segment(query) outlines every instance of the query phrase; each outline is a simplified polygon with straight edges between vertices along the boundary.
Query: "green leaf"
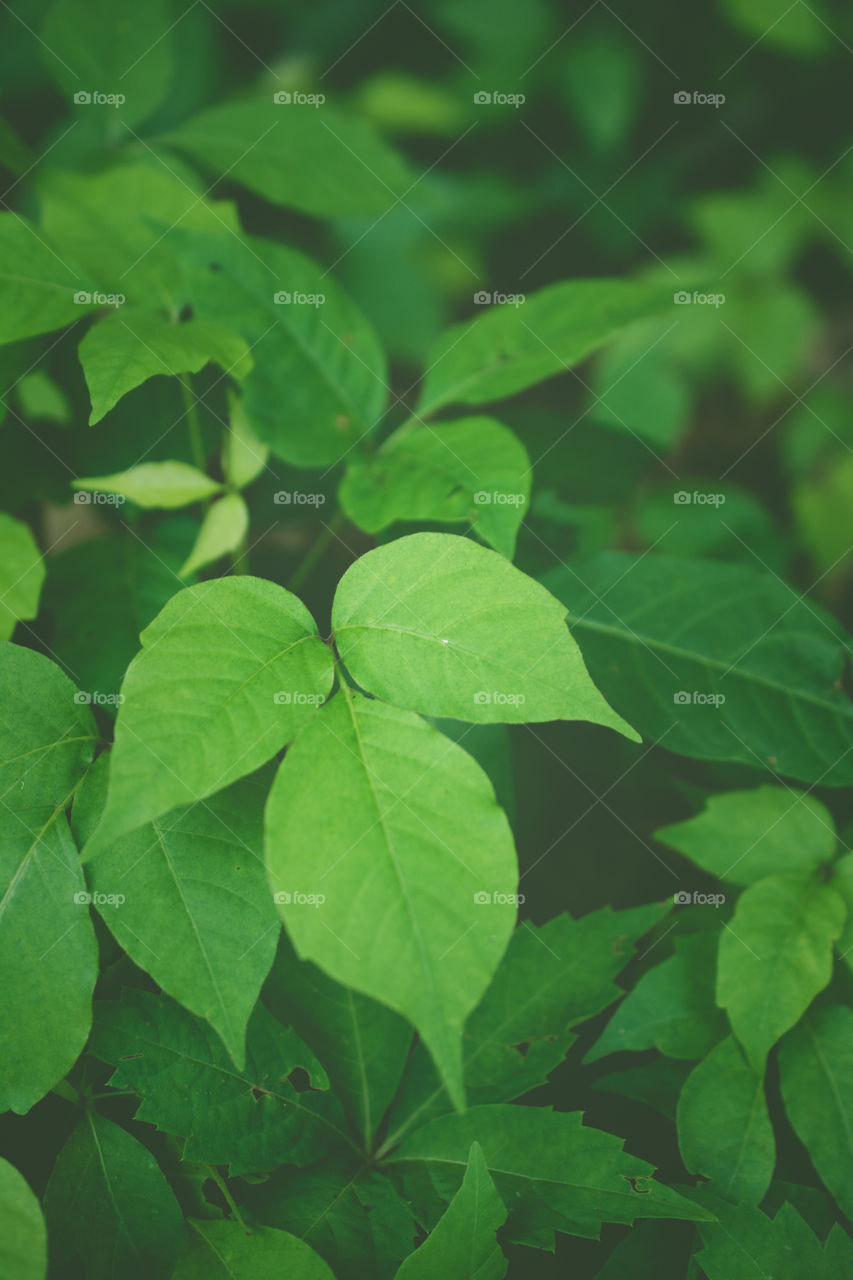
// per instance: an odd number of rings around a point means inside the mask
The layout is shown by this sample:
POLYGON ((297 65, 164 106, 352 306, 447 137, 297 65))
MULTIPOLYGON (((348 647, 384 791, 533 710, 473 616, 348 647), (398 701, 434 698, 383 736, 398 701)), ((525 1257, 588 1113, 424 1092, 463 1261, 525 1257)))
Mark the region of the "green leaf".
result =
POLYGON ((425 714, 486 723, 521 723, 563 719, 585 719, 613 728, 638 741, 631 728, 613 713, 590 680, 577 647, 565 626, 563 608, 548 592, 496 553, 455 535, 420 532, 362 555, 345 573, 335 595, 332 618, 337 649, 356 681, 374 695, 425 714))
POLYGON ((243 379, 253 364, 246 342, 232 330, 215 322, 194 319, 178 323, 157 312, 122 307, 92 327, 81 341, 78 352, 93 403, 89 423, 97 423, 122 397, 152 376, 196 373, 210 363, 218 363, 226 374, 243 379))
POLYGON ((88 288, 88 283, 66 259, 63 247, 54 248, 48 235, 14 213, 0 213, 0 279, 4 292, 4 305, 0 320, 0 345, 63 328, 97 308, 91 301, 77 301, 76 296, 88 288))
POLYGON ((8 640, 13 634, 17 620, 34 618, 38 612, 40 594, 46 571, 39 549, 28 526, 5 513, 0 511, 0 640, 8 640))
POLYGON ((654 1047, 669 1057, 693 1059, 703 1058, 726 1033, 726 1018, 714 1001, 714 977, 719 936, 716 930, 674 938, 675 954, 642 975, 625 997, 599 1039, 585 1057, 585 1062, 594 1061, 608 1054, 625 1050, 646 1050, 654 1047))
POLYGON ((771 1181, 776 1157, 774 1134, 767 1107, 762 1078, 748 1065, 735 1039, 730 1036, 720 1042, 689 1076, 680 1095, 677 1119, 680 1150, 686 1167, 694 1174, 700 1174, 712 1180, 711 1190, 731 1201, 757 1204, 763 1197, 771 1181))
POLYGON ((366 532, 375 533, 398 521, 408 521, 471 524, 486 542, 510 559, 514 556, 516 536, 529 500, 531 470, 526 450, 514 433, 495 420, 487 417, 473 417, 431 426, 406 424, 386 440, 377 455, 352 455, 338 496, 346 516, 366 532))
POLYGON ((274 957, 280 925, 265 879, 262 854, 262 810, 270 777, 268 773, 238 782, 206 802, 177 810, 106 846, 88 865, 88 880, 94 902, 117 942, 138 966, 150 974, 167 993, 215 1027, 236 1065, 244 1068, 246 1025, 274 957))
POLYGON ((423 418, 452 403, 483 404, 509 396, 574 366, 628 324, 661 311, 671 300, 671 290, 634 281, 585 279, 564 281, 544 288, 517 305, 499 304, 441 333, 430 352, 418 412, 423 418))
POLYGON ((180 571, 180 576, 185 577, 210 564, 214 563, 225 555, 233 553, 242 545, 249 527, 249 511, 242 497, 235 493, 228 493, 212 505, 205 514, 194 547, 180 571))
POLYGON ((270 448, 257 438, 249 425, 242 400, 230 389, 228 394, 229 422, 224 442, 222 460, 223 471, 229 484, 238 489, 246 488, 265 469, 270 448))
POLYGON ((249 430, 284 460, 305 467, 334 465, 377 424, 387 400, 385 355, 367 319, 327 272, 302 253, 268 240, 230 236, 203 237, 173 234, 174 251, 186 279, 195 314, 237 330, 250 345, 254 365, 243 386, 242 407, 249 430))
POLYGON ((250 577, 216 579, 187 589, 174 596, 141 636, 142 649, 128 669, 116 724, 115 745, 111 754, 109 799, 102 824, 93 838, 98 846, 180 805, 201 800, 265 764, 315 712, 332 687, 332 656, 320 639, 310 614, 295 596, 273 583, 250 577))
POLYGON ((54 0, 42 27, 43 63, 65 93, 75 114, 94 113, 108 118, 105 130, 113 128, 116 116, 129 122, 141 122, 165 99, 175 70, 173 29, 176 24, 168 0, 153 0, 137 13, 110 4, 110 0, 54 0), (121 95, 125 101, 110 104, 91 101, 77 104, 80 91, 93 96, 96 91, 104 95, 121 95))
POLYGON ((14 1280, 45 1280, 47 1273, 47 1243, 44 1219, 38 1200, 25 1179, 16 1168, 0 1157, 0 1273, 14 1280))
POLYGON ((593 1089, 614 1093, 641 1103, 664 1116, 675 1125, 678 1098, 691 1068, 690 1062, 657 1056, 653 1060, 642 1065, 601 1077, 594 1082, 593 1089))
POLYGON ((561 1113, 542 1107, 496 1105, 475 1107, 463 1114, 449 1114, 434 1120, 405 1139, 387 1163, 421 1197, 430 1185, 442 1200, 450 1200, 461 1183, 471 1143, 479 1142, 498 1193, 509 1209, 506 1237, 514 1242, 553 1250, 555 1230, 597 1239, 602 1222, 632 1223, 637 1218, 665 1218, 703 1220, 711 1215, 653 1178, 653 1166, 622 1151, 622 1139, 583 1125, 581 1112, 561 1113))
POLYGON ((236 1221, 190 1220, 189 1224, 193 1233, 173 1275, 173 1280, 281 1280, 285 1275, 292 1280, 334 1280, 333 1273, 322 1259, 298 1237, 269 1227, 261 1228, 253 1227, 249 1233, 236 1221))
POLYGON ((97 974, 97 946, 87 910, 76 898, 85 893, 85 884, 64 813, 92 757, 97 736, 90 709, 81 703, 70 680, 46 656, 4 642, 0 646, 0 797, 4 818, 0 854, 0 969, 4 975, 0 996, 0 1042, 15 1045, 15 1054, 4 1053, 0 1062, 0 1109, 24 1113, 62 1078, 81 1053, 91 1025, 91 997, 97 974))
POLYGON ((71 482, 73 489, 85 491, 85 501, 91 501, 91 491, 116 494, 144 508, 179 508, 204 500, 221 491, 223 486, 195 467, 179 461, 141 463, 125 471, 111 475, 75 479, 71 482))
POLYGON ((717 979, 717 1002, 726 1009, 733 1030, 756 1072, 763 1073, 767 1055, 780 1036, 797 1022, 815 996, 829 983, 832 970, 832 943, 840 936, 846 917, 845 903, 834 889, 801 876, 777 874, 758 882, 742 893, 730 925, 720 939, 717 979))
POLYGON ((299 103, 279 104, 270 92, 266 101, 246 101, 215 106, 174 129, 163 141, 194 159, 216 178, 225 174, 266 199, 313 215, 340 217, 382 214, 392 207, 412 183, 403 161, 364 124, 351 115, 341 115, 324 104, 318 108, 299 103))
POLYGON ((312 960, 332 978, 381 1001, 411 1020, 422 1034, 456 1106, 464 1105, 461 1040, 464 1019, 480 998, 506 946, 516 915, 517 868, 511 831, 485 774, 464 751, 414 715, 343 689, 289 749, 270 794, 266 812, 266 866, 289 934, 300 958, 312 960))
POLYGON ((817 1172, 848 1218, 853 1210, 853 1190, 850 1183, 850 1171, 853 1164, 853 1011, 840 1005, 816 1009, 810 1013, 785 1037, 779 1052, 781 1092, 790 1121, 807 1149, 817 1172))
POLYGON ((847 908, 847 918, 843 932, 837 944, 839 956, 849 968, 853 968, 853 852, 845 854, 834 863, 832 869, 832 885, 842 898, 847 908))
POLYGON ((74 1130, 57 1158, 45 1195, 45 1208, 50 1234, 52 1259, 82 1266, 88 1280, 112 1280, 117 1274, 130 1280, 169 1277, 181 1247, 183 1218, 177 1200, 150 1151, 128 1132, 107 1119, 90 1111, 74 1130))
POLYGON ((849 657, 849 641, 834 620, 777 578, 735 565, 654 555, 637 556, 610 552, 544 575, 543 582, 568 607, 568 620, 595 681, 615 708, 653 740, 663 740, 668 750, 705 759, 736 761, 822 785, 839 786, 853 782, 853 754, 848 751, 853 719, 853 705, 843 687, 842 675, 849 657))
MULTIPOLYGON (((806 1276, 814 1280, 831 1280, 846 1273, 853 1264, 853 1245, 843 1229, 837 1226, 833 1228, 823 1248, 798 1212, 788 1203, 784 1204, 773 1219, 752 1205, 733 1206, 703 1191, 700 1202, 712 1210, 718 1222, 700 1222, 699 1229, 704 1248, 694 1256, 709 1280, 801 1280, 806 1276)), ((698 1200, 697 1191, 685 1192, 698 1200)))
POLYGON ((495 1235, 506 1219, 507 1211, 496 1190, 480 1146, 475 1141, 471 1147, 462 1184, 437 1224, 416 1251, 406 1259, 397 1273, 398 1280, 432 1280, 439 1275, 448 1280, 499 1280, 506 1275, 508 1264, 495 1235))
POLYGON ((655 838, 676 849, 710 874, 738 885, 749 885, 775 872, 811 873, 833 858, 837 841, 832 815, 822 803, 806 793, 796 793, 786 788, 765 786, 753 790, 729 792, 709 797, 704 811, 689 820, 664 827, 655 832, 655 838))
POLYGON ((341 1101, 354 1127, 364 1138, 365 1149, 369 1149, 377 1128, 399 1085, 413 1036, 412 1026, 387 1007, 335 981, 310 962, 299 960, 284 935, 264 995, 272 1011, 288 1021, 326 1066, 334 1090, 341 1101))
POLYGON ((169 999, 138 990, 124 990, 121 1002, 96 1005, 96 1017, 89 1048, 94 1055, 117 1068, 108 1082, 116 1089, 130 1089, 142 1098, 136 1117, 185 1140, 182 1160, 231 1165, 235 1173, 270 1170, 285 1162, 302 1165, 319 1159, 329 1151, 351 1146, 335 1101, 312 1089, 297 1093, 287 1078, 297 1066, 308 1070, 315 1088, 326 1089, 329 1084, 312 1053, 293 1032, 283 1026, 258 1003, 249 1021, 246 1070, 236 1071, 215 1032, 169 999))

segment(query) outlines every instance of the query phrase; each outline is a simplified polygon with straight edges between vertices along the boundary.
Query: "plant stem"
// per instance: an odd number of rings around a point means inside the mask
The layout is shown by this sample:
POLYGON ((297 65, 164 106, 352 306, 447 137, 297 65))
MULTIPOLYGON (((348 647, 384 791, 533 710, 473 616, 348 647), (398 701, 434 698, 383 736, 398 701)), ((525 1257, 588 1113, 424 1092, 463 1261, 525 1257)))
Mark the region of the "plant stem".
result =
POLYGON ((318 535, 294 573, 288 585, 288 589, 295 592, 302 586, 324 554, 333 539, 345 523, 345 517, 341 511, 337 510, 332 517, 329 524, 325 526, 322 533, 318 535))
POLYGON ((198 469, 204 471, 206 467, 206 461, 201 430, 197 409, 197 402, 193 394, 190 375, 184 373, 180 375, 180 379, 194 463, 198 469))
POLYGON ((225 1181, 214 1166, 208 1164, 209 1175, 216 1184, 232 1213, 243 1229, 243 1230, 249 1232, 244 1221, 225 1181))

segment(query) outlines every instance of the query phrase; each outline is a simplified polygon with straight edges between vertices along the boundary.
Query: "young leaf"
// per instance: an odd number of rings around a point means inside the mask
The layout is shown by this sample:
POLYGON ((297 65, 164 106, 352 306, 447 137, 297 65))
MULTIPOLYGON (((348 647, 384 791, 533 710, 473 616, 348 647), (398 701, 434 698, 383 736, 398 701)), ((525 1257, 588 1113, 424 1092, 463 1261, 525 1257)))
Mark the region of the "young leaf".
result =
POLYGON ((191 553, 180 570, 180 577, 186 577, 215 562, 225 555, 233 553, 242 545, 249 527, 249 512, 245 502, 239 494, 229 492, 211 505, 204 517, 191 553))
POLYGON ((806 781, 841 787, 853 781, 853 753, 848 751, 853 723, 853 705, 841 682, 850 644, 836 621, 775 577, 735 565, 656 555, 634 556, 608 551, 568 570, 549 572, 542 581, 561 599, 592 675, 617 710, 653 740, 665 738, 667 749, 702 758, 758 765, 806 781), (800 732, 791 733, 791 723, 800 724, 800 732))
POLYGON ((285 1276, 298 1280, 334 1280, 333 1274, 322 1258, 298 1237, 270 1227, 246 1229, 236 1221, 190 1220, 192 1234, 173 1274, 172 1280, 280 1280, 285 1276))
POLYGON ((123 472, 112 475, 76 479, 71 481, 73 489, 118 494, 144 508, 179 508, 204 500, 221 491, 223 486, 195 467, 179 461, 141 463, 123 472))
POLYGON ((689 1076, 680 1095, 677 1118, 679 1144, 685 1167, 712 1180, 712 1191, 736 1203, 759 1203, 771 1182, 776 1156, 774 1134, 767 1108, 762 1078, 748 1065, 735 1039, 730 1036, 720 1042, 689 1076))
POLYGON ((0 511, 0 641, 8 640, 13 634, 18 619, 33 619, 38 611, 40 593, 45 576, 45 566, 38 547, 28 526, 0 511))
POLYGON ((660 311, 671 298, 671 290, 664 291, 660 285, 609 279, 566 280, 540 290, 517 305, 497 305, 443 332, 430 351, 418 413, 423 418, 452 403, 482 404, 501 399, 574 366, 628 324, 660 311))
POLYGON ((245 1071, 236 1071, 217 1036, 201 1021, 167 998, 136 990, 125 990, 121 1002, 98 1004, 89 1051, 116 1068, 108 1083, 116 1089, 130 1089, 142 1098, 136 1119, 155 1124, 158 1129, 185 1139, 182 1160, 231 1165, 235 1172, 272 1170, 282 1163, 309 1164, 331 1151, 352 1148, 337 1103, 312 1089, 297 1093, 287 1078, 296 1067, 304 1067, 315 1085, 325 1089, 329 1084, 311 1051, 258 1003, 249 1021, 245 1071))
POLYGON ((117 1275, 137 1280, 156 1277, 167 1280, 181 1248, 182 1214, 177 1200, 150 1151, 122 1127, 93 1112, 87 1112, 61 1150, 48 1183, 44 1201, 53 1258, 81 1267, 88 1280, 112 1280, 117 1275))
POLYGON ((96 907, 123 950, 169 994, 191 1011, 211 1022, 238 1068, 244 1069, 246 1025, 274 957, 280 926, 263 870, 261 814, 271 775, 267 774, 242 780, 203 803, 180 809, 105 846, 87 866, 89 884, 96 907))
POLYGON ((340 488, 340 503, 346 515, 361 529, 374 534, 397 521, 470 523, 487 543, 509 559, 514 556, 516 536, 529 500, 531 470, 526 450, 514 433, 492 418, 473 417, 431 426, 406 424, 386 440, 377 455, 353 454, 340 488))
POLYGON ((753 790, 730 792, 710 797, 702 812, 689 820, 664 827, 655 832, 655 838, 676 849, 712 875, 739 885, 750 885, 766 876, 779 872, 810 873, 833 858, 837 841, 833 819, 825 805, 806 793, 795 793, 787 789, 767 786, 753 790))
POLYGON ((742 893, 731 923, 720 939, 717 978, 717 1002, 726 1009, 733 1030, 755 1071, 763 1074, 767 1054, 783 1033, 795 1024, 817 994, 829 983, 832 970, 832 943, 840 936, 846 917, 845 903, 834 889, 799 875, 775 875, 758 882, 742 893))
POLYGON ((413 714, 368 699, 344 687, 295 741, 278 773, 266 809, 266 857, 269 876, 296 951, 338 981, 383 1002, 411 1020, 424 1038, 456 1107, 464 1104, 461 1039, 464 1020, 488 984, 513 929, 517 870, 511 831, 486 777, 469 755, 413 714))
POLYGON ((626 995, 600 1037, 586 1055, 585 1061, 590 1062, 614 1052, 655 1048, 661 1053, 674 1058, 698 1059, 704 1057, 726 1033, 726 1016, 714 1003, 714 981, 719 935, 716 930, 674 938, 675 954, 646 972, 626 995))
POLYGON ((345 573, 335 595, 332 620, 338 652, 357 682, 375 695, 424 714, 487 723, 521 723, 565 719, 586 719, 615 729, 636 741, 637 734, 609 708, 588 676, 579 651, 565 625, 563 607, 547 591, 496 553, 455 535, 420 532, 362 555, 345 573))
POLYGON ((225 174, 266 199, 313 215, 340 217, 383 214, 412 185, 402 160, 364 124, 352 115, 341 115, 324 104, 318 109, 306 104, 274 102, 270 92, 265 101, 247 101, 217 105, 179 126, 162 140, 190 156, 216 177, 225 174))
POLYGON ((115 745, 111 754, 109 799, 101 826, 93 838, 97 848, 179 805, 201 800, 261 766, 276 753, 313 714, 330 689, 334 673, 331 654, 318 635, 310 614, 295 596, 271 582, 249 577, 217 579, 187 589, 174 596, 141 636, 142 650, 130 665, 122 689, 124 700, 117 716, 115 745))
POLYGON ((0 1057, 0 1111, 11 1108, 22 1115, 62 1078, 81 1053, 91 1025, 91 997, 97 975, 97 945, 87 909, 81 903, 86 887, 64 813, 93 755, 97 734, 89 707, 81 704, 72 683, 57 666, 41 654, 5 642, 0 645, 0 796, 4 816, 0 855, 0 969, 4 975, 0 993, 0 1042, 16 1048, 0 1057))
POLYGON ((0 1157, 0 1274, 18 1280, 45 1280, 47 1273, 47 1245, 45 1223, 38 1200, 26 1180, 16 1168, 0 1157))
POLYGON ((784 1038, 779 1054, 781 1091, 789 1119, 806 1148, 821 1178, 848 1218, 853 1210, 853 1189, 850 1184, 850 1171, 853 1166, 853 1011, 843 1006, 831 1006, 812 1011, 784 1038))
POLYGON ((92 403, 90 425, 98 422, 123 396, 153 376, 199 372, 208 363, 218 363, 225 373, 237 378, 245 377, 253 363, 245 340, 231 329, 214 322, 193 319, 178 324, 160 312, 125 307, 107 316, 89 329, 78 349, 92 403))
POLYGON ((597 1239, 602 1222, 632 1223, 636 1218, 666 1218, 705 1220, 712 1215, 653 1178, 653 1166, 623 1151, 620 1138, 583 1125, 581 1113, 559 1113, 543 1107, 496 1105, 475 1107, 462 1114, 451 1113, 434 1120, 405 1139, 389 1159, 388 1166, 422 1200, 428 1186, 444 1200, 450 1200, 461 1183, 471 1143, 479 1142, 498 1193, 509 1209, 507 1236, 512 1242, 553 1250, 555 1230, 597 1239))
POLYGON ((4 292, 4 305, 0 318, 0 345, 65 327, 97 308, 89 294, 82 296, 89 284, 70 261, 66 261, 64 253, 52 247, 47 236, 16 213, 0 212, 0 279, 4 292))
POLYGON ((230 485, 237 489, 243 489, 253 482, 265 468, 269 452, 269 446, 261 442, 252 431, 247 419, 242 399, 229 389, 228 397, 229 413, 229 422, 223 447, 222 466, 226 479, 230 485))
POLYGON ((447 1280, 501 1280, 507 1273, 507 1260, 497 1242, 496 1233, 506 1219, 507 1211, 498 1194, 488 1170, 482 1150, 476 1140, 471 1147, 462 1184, 442 1216, 420 1247, 405 1260, 397 1273, 398 1280, 434 1280, 438 1275, 447 1280))

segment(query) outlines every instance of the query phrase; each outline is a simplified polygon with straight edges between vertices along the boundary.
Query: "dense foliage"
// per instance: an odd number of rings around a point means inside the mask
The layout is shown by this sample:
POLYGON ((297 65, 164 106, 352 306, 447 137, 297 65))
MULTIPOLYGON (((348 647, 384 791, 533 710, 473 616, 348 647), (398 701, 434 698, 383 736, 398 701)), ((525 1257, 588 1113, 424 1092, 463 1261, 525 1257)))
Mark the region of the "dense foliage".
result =
POLYGON ((0 745, 0 1275, 11 1280, 330 1280, 600 1276, 604 1280, 832 1280, 853 1275, 853 720, 850 662, 853 427, 848 409, 853 162, 842 98, 853 59, 853 17, 820 0, 721 0, 712 6, 559 6, 555 0, 257 0, 254 4, 25 0, 3 8, 0 253, 0 745))

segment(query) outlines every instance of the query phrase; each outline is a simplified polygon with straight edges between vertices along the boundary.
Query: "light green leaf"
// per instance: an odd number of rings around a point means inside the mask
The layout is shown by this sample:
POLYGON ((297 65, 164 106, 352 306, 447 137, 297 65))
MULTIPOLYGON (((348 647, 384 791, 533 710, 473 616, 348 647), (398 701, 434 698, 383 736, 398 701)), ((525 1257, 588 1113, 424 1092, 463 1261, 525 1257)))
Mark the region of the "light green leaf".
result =
POLYGON ((91 501, 90 491, 118 494, 144 508, 180 508, 205 499, 221 491, 223 486, 195 467, 179 461, 141 463, 123 472, 105 476, 80 478, 72 481, 72 487, 87 494, 86 501, 91 501))
POLYGON ((226 174, 266 199, 313 215, 338 217, 381 214, 390 208, 412 183, 402 160, 364 124, 351 115, 341 115, 324 104, 318 108, 301 103, 277 104, 270 92, 266 101, 247 101, 218 105, 182 124, 163 141, 190 156, 216 177, 226 174))
POLYGON ((8 640, 13 633, 18 619, 33 619, 38 611, 40 594, 46 571, 39 549, 28 526, 5 513, 0 511, 0 640, 8 640))
POLYGON ((496 1240, 496 1233, 506 1219, 507 1211, 496 1190, 479 1144, 475 1141, 471 1147, 462 1184, 446 1210, 426 1239, 404 1262, 397 1272, 397 1280, 433 1280, 440 1275, 446 1280, 499 1280, 506 1275, 508 1262, 496 1240))
POLYGON ((123 686, 110 765, 109 797, 104 817, 87 850, 88 857, 118 835, 146 823, 178 805, 201 800, 265 764, 312 716, 331 688, 334 663, 307 610, 295 596, 273 583, 245 575, 202 583, 177 593, 141 635, 142 649, 130 665, 123 686))
POLYGON ((406 424, 391 436, 376 455, 353 454, 338 495, 345 514, 362 529, 373 534, 398 521, 428 521, 471 524, 485 541, 512 560, 518 528, 524 517, 530 493, 531 470, 527 453, 515 434, 490 417, 473 417, 431 426, 406 424))
POLYGON ((767 786, 751 790, 731 792, 710 796, 702 812, 689 820, 664 827, 655 832, 655 838, 676 849, 710 874, 738 885, 750 885, 768 875, 778 872, 811 873, 833 858, 837 841, 832 815, 823 803, 809 795, 778 787, 767 786))
POLYGON ((571 368, 628 324, 663 310, 671 301, 671 290, 664 291, 660 285, 609 279, 567 280, 544 288, 517 305, 500 303, 441 333, 430 352, 418 412, 423 418, 452 403, 482 404, 501 399, 571 368))
POLYGON ((219 1034, 238 1068, 245 1065, 245 1027, 274 958, 280 925, 263 873, 261 816, 270 778, 269 774, 239 781, 207 802, 180 809, 107 845, 88 865, 88 881, 96 907, 123 950, 169 994, 194 1013, 207 1019, 219 1034))
POLYGON ((89 288, 89 283, 66 258, 63 246, 53 247, 50 236, 15 213, 0 213, 0 280, 4 293, 4 306, 0 315, 0 343, 9 343, 65 327, 98 307, 90 301, 77 301, 75 297, 89 288))
POLYGON ((594 1061, 608 1054, 625 1050, 643 1050, 655 1047, 663 1054, 676 1058, 698 1059, 705 1056, 726 1032, 726 1018, 714 1002, 714 977, 719 936, 716 930, 675 938, 675 954, 642 975, 619 1006, 601 1036, 586 1056, 585 1061, 594 1061))
POLYGON ((756 1072, 763 1073, 767 1055, 780 1036, 797 1022, 814 998, 829 982, 832 970, 832 943, 840 936, 846 917, 845 903, 834 889, 799 875, 775 875, 758 882, 742 893, 730 925, 720 939, 717 979, 717 1002, 726 1009, 733 1030, 756 1072))
POLYGON ((837 944, 837 950, 840 957, 849 968, 853 968, 853 852, 844 855, 833 864, 831 884, 842 898, 847 908, 847 918, 843 932, 837 944))
POLYGON ((80 703, 73 684, 55 664, 41 654, 4 642, 0 646, 0 811, 4 815, 0 843, 0 968, 4 976, 0 992, 0 1041, 16 1049, 0 1058, 0 1109, 25 1113, 66 1074, 82 1051, 91 1025, 91 997, 97 974, 97 946, 88 911, 77 899, 85 893, 85 883, 64 813, 93 755, 97 735, 90 709, 80 703))
POLYGON ((462 1114, 446 1114, 413 1133, 389 1156, 388 1165, 422 1202, 429 1188, 443 1200, 451 1200, 462 1180, 471 1143, 479 1142, 499 1196, 509 1207, 507 1238, 516 1243, 553 1250, 555 1230, 597 1239, 602 1222, 632 1223, 637 1218, 705 1219, 711 1215, 652 1177, 654 1167, 622 1150, 622 1139, 584 1125, 581 1112, 559 1113, 544 1107, 496 1105, 475 1107, 462 1114))
POLYGON ((173 1280, 281 1280, 286 1276, 291 1280, 334 1280, 334 1275, 322 1258, 298 1237, 270 1227, 254 1227, 248 1232, 236 1221, 190 1220, 188 1224, 193 1233, 173 1275, 173 1280))
POLYGON ((237 378, 244 378, 252 366, 252 359, 245 341, 234 331, 215 322, 193 319, 178 324, 159 312, 121 307, 89 329, 78 349, 92 403, 90 424, 96 423, 126 394, 153 376, 196 373, 210 363, 218 363, 225 373, 237 378))
POLYGON ((564 719, 586 719, 615 729, 636 741, 638 737, 607 705, 588 676, 579 651, 564 623, 564 609, 547 591, 496 553, 455 535, 420 532, 362 555, 346 572, 337 589, 331 618, 339 654, 356 680, 372 694, 425 714, 486 723, 522 723, 564 719))
POLYGON ((329 1083, 312 1053, 296 1034, 283 1026, 257 1003, 248 1026, 246 1070, 237 1072, 214 1031, 166 997, 138 990, 125 990, 121 1002, 98 1004, 89 1051, 116 1068, 108 1083, 117 1090, 130 1089, 142 1098, 136 1119, 152 1123, 159 1129, 184 1139, 183 1160, 230 1165, 235 1172, 272 1170, 284 1162, 299 1165, 312 1163, 335 1149, 352 1150, 337 1102, 324 1093, 329 1083), (299 1066, 308 1072, 313 1088, 298 1093, 286 1078, 299 1066))
POLYGON ((781 1092, 789 1118, 798 1136, 806 1147, 819 1175, 848 1218, 853 1210, 853 1189, 849 1180, 853 1161, 853 1011, 843 1006, 831 1006, 811 1011, 784 1039, 779 1052, 781 1092))
POLYGON ((50 1236, 52 1262, 66 1261, 89 1280, 113 1280, 118 1275, 129 1280, 146 1280, 157 1277, 167 1280, 180 1250, 182 1237, 182 1210, 151 1152, 129 1132, 104 1117, 88 1111, 61 1150, 48 1183, 44 1201, 50 1236))
POLYGON ((414 715, 343 689, 292 744, 273 786, 266 809, 266 855, 268 872, 289 934, 300 957, 313 961, 334 979, 376 998, 410 1019, 421 1032, 456 1106, 464 1105, 461 1037, 464 1020, 486 988, 509 938, 516 915, 517 870, 511 831, 484 773, 464 751, 414 715))
POLYGON ((239 490, 247 487, 265 468, 270 448, 256 437, 249 424, 241 398, 228 389, 229 421, 223 446, 222 460, 223 470, 228 483, 239 490))
POLYGON ((180 576, 185 577, 235 551, 242 545, 249 527, 249 511, 242 497, 235 493, 228 493, 211 505, 204 517, 193 549, 180 571, 180 576))
POLYGON ((42 369, 37 369, 32 372, 24 374, 16 383, 16 390, 22 415, 32 421, 46 421, 67 427, 71 425, 73 418, 73 412, 67 396, 63 388, 42 369))
POLYGON ((116 129, 115 117, 131 122, 143 121, 165 98, 175 70, 173 29, 176 25, 168 0, 153 0, 137 12, 111 4, 109 0, 53 0, 42 27, 43 62, 47 70, 65 92, 73 113, 93 113, 106 118, 105 131, 116 129), (122 95, 122 102, 100 103, 94 97, 95 91, 103 95, 122 95), (79 103, 79 93, 87 93, 93 100, 79 103))
POLYGON ((0 1273, 12 1280, 45 1280, 47 1272, 47 1245, 45 1224, 39 1202, 26 1180, 14 1166, 0 1157, 0 1273))
POLYGON ((853 706, 842 681, 851 643, 836 621, 774 576, 717 561, 607 552, 545 575, 542 582, 568 607, 568 620, 594 680, 614 707, 650 739, 664 739, 668 750, 704 759, 735 761, 822 785, 839 786, 853 783, 853 753, 848 750, 853 729, 853 706))
POLYGON ((677 1119, 679 1144, 685 1167, 712 1180, 711 1190, 731 1201, 757 1204, 763 1197, 771 1181, 776 1157, 774 1134, 767 1107, 762 1078, 748 1065, 735 1039, 729 1036, 717 1045, 689 1076, 680 1095, 677 1119))

